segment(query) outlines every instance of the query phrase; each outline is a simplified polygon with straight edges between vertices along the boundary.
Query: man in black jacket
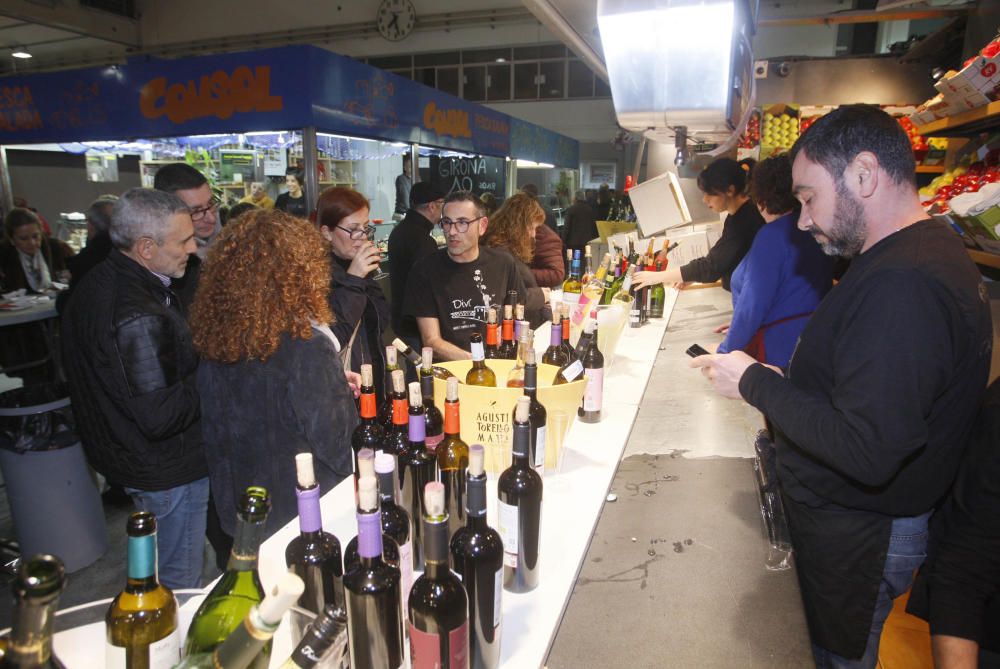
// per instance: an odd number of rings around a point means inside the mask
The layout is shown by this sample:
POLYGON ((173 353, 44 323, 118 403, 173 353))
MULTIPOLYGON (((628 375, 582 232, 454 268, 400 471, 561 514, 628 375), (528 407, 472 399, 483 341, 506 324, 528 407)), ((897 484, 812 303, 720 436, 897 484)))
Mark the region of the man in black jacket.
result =
POLYGON ((744 398, 768 417, 775 431, 778 474, 796 558, 796 566, 817 667, 873 667, 876 663, 881 630, 894 598, 907 590, 926 553, 928 518, 953 481, 988 377, 992 340, 990 310, 981 278, 957 236, 944 223, 928 219, 916 195, 914 158, 906 135, 895 120, 873 105, 847 105, 823 117, 803 134, 792 149, 794 191, 802 204, 799 227, 812 233, 827 254, 853 258, 850 270, 820 304, 801 335, 787 372, 755 362, 743 352, 702 356, 693 361, 724 396, 744 398))
POLYGON ((76 421, 90 462, 100 473, 123 485, 138 507, 157 515, 160 579, 169 588, 188 588, 200 586, 209 485, 200 432, 200 407, 195 382, 198 360, 178 298, 169 285, 185 273, 189 256, 195 252, 194 231, 187 205, 172 194, 137 188, 127 191, 114 207, 110 232, 113 249, 106 260, 87 273, 69 299, 62 321, 64 356, 76 421))
POLYGON ((410 189, 410 208, 403 219, 394 228, 388 237, 388 250, 390 267, 392 327, 396 335, 416 350, 420 351, 421 343, 415 320, 410 316, 404 316, 404 302, 408 277, 414 264, 423 257, 433 254, 437 249, 437 243, 430 234, 440 217, 445 194, 429 182, 418 182, 410 189))

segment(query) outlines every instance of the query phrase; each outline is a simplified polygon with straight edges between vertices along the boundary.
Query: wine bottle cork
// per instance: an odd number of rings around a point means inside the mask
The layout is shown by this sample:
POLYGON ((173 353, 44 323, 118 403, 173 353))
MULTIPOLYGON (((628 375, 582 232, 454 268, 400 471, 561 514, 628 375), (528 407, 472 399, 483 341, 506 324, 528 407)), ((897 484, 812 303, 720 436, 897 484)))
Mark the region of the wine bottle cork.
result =
POLYGON ((553 302, 552 307, 552 315, 551 322, 553 327, 558 327, 560 323, 561 302, 553 302))
POLYGON ((258 614, 261 620, 270 626, 276 626, 281 620, 284 614, 298 599, 304 591, 305 587, 301 578, 290 572, 286 572, 281 576, 273 589, 266 595, 258 608, 258 614))
POLYGON ((425 369, 431 369, 433 362, 433 348, 428 346, 422 347, 422 367, 425 369))
POLYGON ((426 511, 428 516, 433 517, 444 515, 445 511, 445 491, 443 483, 434 481, 426 484, 424 494, 426 511))
POLYGON ((369 476, 362 476, 359 480, 358 488, 359 494, 359 509, 370 512, 378 509, 378 501, 377 482, 373 474, 369 476))
POLYGON ((374 465, 375 453, 372 449, 364 448, 358 452, 358 470, 359 478, 367 476, 374 476, 375 472, 374 465))
POLYGON ((313 461, 313 455, 310 453, 299 453, 295 455, 296 474, 298 487, 304 489, 311 488, 316 484, 313 461))
POLYGON ((509 304, 504 304, 504 320, 511 320, 513 317, 513 307, 509 304))
POLYGON ((411 407, 422 406, 422 397, 420 383, 418 382, 411 382, 409 385, 409 403, 411 407))
POLYGON ((528 348, 526 355, 526 365, 536 365, 536 351, 532 348, 528 348))
POLYGON ((391 375, 393 388, 394 392, 399 393, 403 393, 406 389, 404 372, 401 370, 393 370, 391 375))
POLYGON ((372 365, 367 363, 361 365, 360 372, 363 386, 371 387, 373 384, 373 372, 372 365))
POLYGON ((516 320, 520 321, 524 321, 524 305, 520 303, 516 305, 514 312, 516 320))
POLYGON ((468 472, 469 476, 477 477, 483 475, 484 471, 485 450, 482 444, 472 444, 469 450, 469 463, 468 472))
POLYGON ((458 377, 449 377, 446 383, 446 400, 450 402, 458 401, 458 377))
POLYGON ((530 410, 530 397, 522 396, 518 398, 515 410, 515 421, 521 423, 528 422, 530 410))
POLYGON ((493 324, 497 324, 497 311, 495 307, 490 307, 488 311, 488 323, 493 324))
POLYGON ((395 366, 397 363, 397 352, 394 346, 386 346, 386 364, 390 366, 395 366))
POLYGON ((374 461, 374 469, 377 474, 391 473, 391 472, 395 471, 395 460, 393 456, 387 453, 382 452, 377 454, 374 461))

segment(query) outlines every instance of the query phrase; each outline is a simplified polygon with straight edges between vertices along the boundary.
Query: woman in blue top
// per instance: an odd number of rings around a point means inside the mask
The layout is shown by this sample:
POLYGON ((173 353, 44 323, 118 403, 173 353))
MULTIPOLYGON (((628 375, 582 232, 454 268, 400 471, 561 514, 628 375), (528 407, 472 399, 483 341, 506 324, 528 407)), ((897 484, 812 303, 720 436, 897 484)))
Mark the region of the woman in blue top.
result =
POLYGON ((797 227, 799 205, 792 193, 791 163, 785 153, 759 162, 752 174, 750 195, 766 222, 756 235, 749 251, 732 274, 733 317, 725 340, 717 347, 720 353, 742 349, 759 361, 785 368, 788 364, 799 336, 810 316, 832 285, 832 259, 826 256, 811 235, 797 227))

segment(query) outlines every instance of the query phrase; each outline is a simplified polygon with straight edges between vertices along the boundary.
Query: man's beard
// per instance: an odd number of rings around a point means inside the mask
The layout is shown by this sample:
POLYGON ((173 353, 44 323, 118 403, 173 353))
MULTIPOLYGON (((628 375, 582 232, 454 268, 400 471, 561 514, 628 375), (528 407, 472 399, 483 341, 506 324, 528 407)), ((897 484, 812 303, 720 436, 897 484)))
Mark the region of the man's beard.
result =
POLYGON ((820 245, 824 253, 830 256, 840 256, 846 258, 851 258, 859 254, 864 246, 867 234, 867 227, 864 221, 864 208, 860 201, 849 192, 844 181, 842 179, 837 185, 837 198, 833 218, 833 223, 828 233, 824 233, 814 225, 810 227, 809 231, 820 245))

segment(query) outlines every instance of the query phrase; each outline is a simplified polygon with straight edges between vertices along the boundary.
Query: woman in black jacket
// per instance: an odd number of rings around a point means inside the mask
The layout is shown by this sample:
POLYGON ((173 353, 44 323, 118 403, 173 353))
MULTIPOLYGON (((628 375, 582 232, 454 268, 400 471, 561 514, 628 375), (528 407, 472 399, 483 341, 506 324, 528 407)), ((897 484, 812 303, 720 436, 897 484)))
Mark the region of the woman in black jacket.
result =
POLYGON ((705 257, 695 259, 680 267, 669 268, 661 272, 638 272, 634 277, 633 288, 659 283, 671 285, 691 282, 710 283, 721 279, 723 288, 729 291, 732 273, 749 250, 758 230, 765 224, 757 207, 748 195, 750 175, 754 162, 750 159, 738 162, 729 158, 720 158, 711 163, 698 176, 697 185, 702 192, 705 205, 717 214, 727 213, 721 236, 705 257))
POLYGON ((349 370, 360 373, 360 364, 372 363, 377 396, 382 398, 384 391, 384 353, 382 337, 384 328, 391 322, 389 306, 381 289, 373 278, 380 268, 381 256, 372 240, 374 229, 369 220, 370 204, 363 194, 348 188, 332 187, 321 192, 316 207, 316 223, 331 255, 331 279, 329 300, 335 319, 332 329, 344 347, 351 347, 349 370))

